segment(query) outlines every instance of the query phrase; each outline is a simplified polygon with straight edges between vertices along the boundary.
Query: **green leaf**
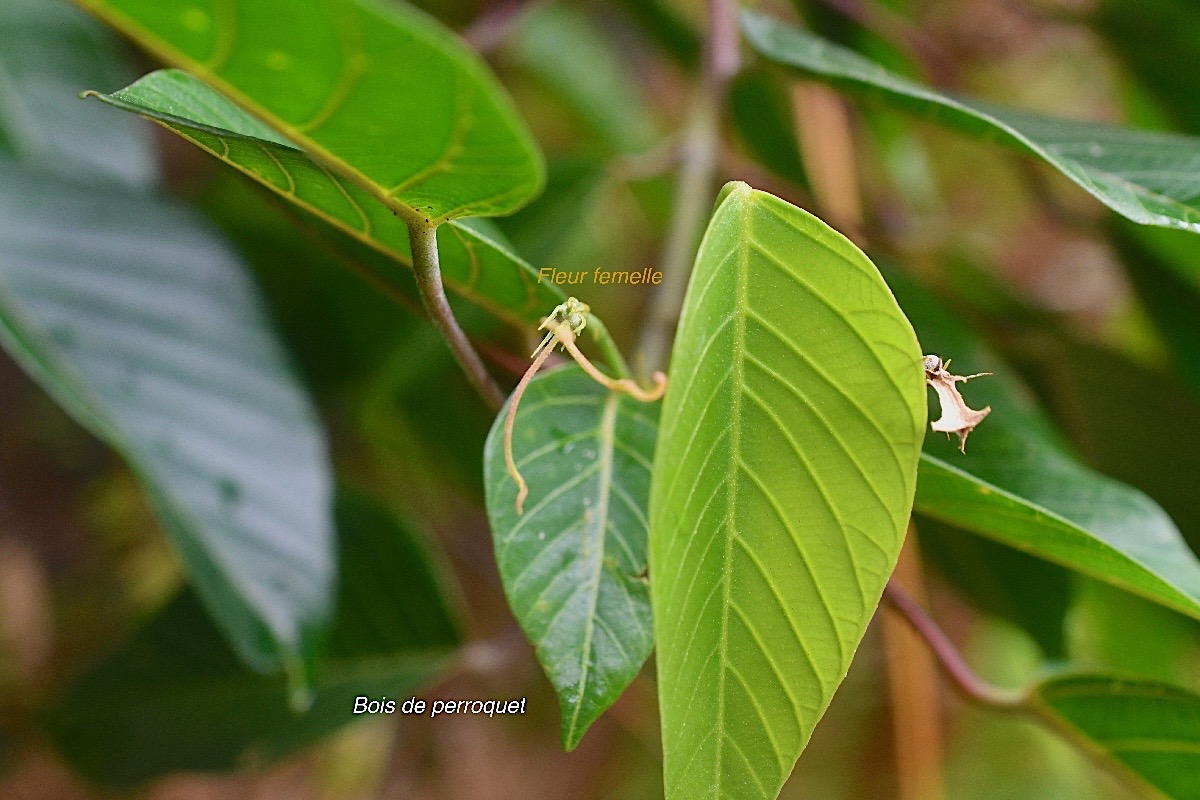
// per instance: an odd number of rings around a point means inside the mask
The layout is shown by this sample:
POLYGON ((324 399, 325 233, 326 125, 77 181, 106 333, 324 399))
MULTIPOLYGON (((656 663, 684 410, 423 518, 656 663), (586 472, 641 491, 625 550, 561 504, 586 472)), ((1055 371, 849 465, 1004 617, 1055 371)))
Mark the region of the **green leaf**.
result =
POLYGON ((356 697, 391 698, 399 705, 445 664, 460 640, 455 623, 428 558, 411 534, 388 512, 370 500, 343 494, 336 503, 341 575, 337 596, 337 611, 326 655, 319 664, 311 708, 299 715, 289 710, 288 688, 281 678, 254 674, 239 664, 190 592, 182 593, 109 659, 79 680, 47 715, 47 722, 58 747, 84 776, 105 786, 128 787, 176 771, 224 771, 277 759, 367 715, 353 713, 356 697))
POLYGON ((607 147, 618 153, 634 153, 652 148, 659 136, 657 124, 644 100, 638 93, 639 80, 630 71, 618 52, 606 41, 605 35, 584 13, 564 5, 548 4, 525 15, 507 41, 507 49, 523 67, 554 92, 607 147))
MULTIPOLYGON (((412 266, 407 225, 369 192, 330 171, 196 78, 177 70, 156 71, 112 95, 96 95, 104 102, 152 119, 287 199, 404 266, 412 266)), ((460 220, 438 228, 438 243, 442 274, 446 287, 511 322, 535 322, 564 299, 554 286, 539 282, 533 269, 476 223, 460 220)), ((397 277, 377 268, 378 277, 396 286, 397 277)))
POLYGON ((243 659, 261 671, 284 665, 298 680, 303 657, 327 619, 335 571, 330 513, 330 474, 324 430, 262 310, 256 290, 237 258, 207 225, 183 209, 113 185, 99 187, 63 181, 0 161, 0 341, 36 381, 79 421, 123 455, 140 480, 188 569, 193 584, 243 659))
POLYGON ((1101 676, 1079 675, 1052 679, 1040 685, 1033 694, 1035 709, 1044 717, 1053 722, 1064 735, 1095 755, 1114 761, 1153 796, 1182 800, 1200 800, 1200 696, 1169 685, 1101 676))
POLYGON ((659 405, 642 403, 604 389, 573 364, 536 377, 530 384, 516 414, 513 441, 514 458, 530 489, 523 516, 515 513, 516 485, 506 471, 503 442, 507 405, 497 417, 486 444, 484 458, 487 505, 501 577, 511 607, 559 696, 562 715, 561 736, 564 749, 573 750, 592 722, 617 699, 639 671, 654 646, 647 583, 647 503, 659 405))
POLYGON ((801 187, 808 187, 808 181, 800 156, 796 129, 785 87, 781 85, 776 76, 764 70, 758 69, 745 71, 734 79, 729 88, 730 115, 735 129, 751 155, 774 173, 801 187))
POLYGON ((954 371, 963 375, 987 370, 995 374, 966 383, 962 393, 972 407, 992 406, 992 413, 971 435, 964 455, 943 436, 929 436, 922 454, 915 505, 918 512, 1110 583, 1193 617, 1200 618, 1200 563, 1188 548, 1173 522, 1154 501, 1139 491, 1093 471, 1079 462, 1012 373, 910 280, 889 272, 889 281, 927 352, 953 359, 954 371))
POLYGON ((23 162, 69 177, 89 177, 116 180, 132 186, 147 187, 157 182, 156 156, 148 127, 111 111, 78 103, 77 93, 88 86, 130 78, 119 59, 119 43, 101 27, 62 0, 6 0, 0 7, 0 136, 0 153, 9 152, 23 162))
POLYGON ((743 184, 727 186, 701 245, 677 336, 655 461, 650 506, 650 561, 667 797, 775 798, 850 663, 900 549, 908 520, 926 414, 922 360, 914 334, 874 266, 852 243, 806 212, 743 184))
POLYGON ((514 211, 540 191, 543 172, 541 156, 507 96, 481 59, 454 35, 412 6, 378 0, 201 0, 77 0, 82 6, 169 64, 185 68, 304 150, 318 163, 341 175, 406 219, 437 223, 461 216, 492 216, 514 211))
POLYGON ((758 13, 744 12, 741 26, 758 53, 789 68, 838 87, 878 97, 894 105, 970 135, 988 138, 1047 162, 1111 209, 1137 223, 1200 231, 1200 139, 1038 115, 968 99, 945 95, 891 72, 852 51, 758 13))

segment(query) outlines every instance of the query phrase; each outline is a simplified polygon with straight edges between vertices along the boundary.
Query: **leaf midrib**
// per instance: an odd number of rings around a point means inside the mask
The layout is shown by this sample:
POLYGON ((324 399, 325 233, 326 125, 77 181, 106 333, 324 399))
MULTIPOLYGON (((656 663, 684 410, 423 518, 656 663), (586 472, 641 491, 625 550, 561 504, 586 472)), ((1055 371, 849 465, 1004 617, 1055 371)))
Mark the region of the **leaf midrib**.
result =
MULTIPOLYGON (((746 350, 745 344, 747 299, 747 280, 751 247, 738 248, 736 261, 735 306, 733 313, 734 337, 732 352, 731 402, 728 476, 726 491, 726 515, 724 551, 722 570, 722 605, 718 649, 720 661, 717 692, 717 734, 715 744, 713 798, 721 797, 722 751, 727 734, 725 728, 726 676, 731 666, 728 660, 728 642, 729 614, 731 606, 733 545, 736 534, 735 530, 738 477, 740 469, 741 393, 738 387, 743 385, 746 350)), ((753 240, 753 219, 751 198, 747 197, 742 200, 742 229, 745 243, 753 240)))
POLYGON ((576 742, 576 731, 585 696, 591 661, 590 654, 598 604, 599 590, 605 552, 605 532, 607 527, 609 497, 612 485, 612 465, 615 440, 615 426, 620 397, 611 391, 606 400, 597 434, 599 445, 599 469, 597 491, 596 519, 589 521, 589 548, 594 564, 589 586, 588 611, 581 650, 581 658, 579 692, 568 728, 566 742, 572 745, 576 742))

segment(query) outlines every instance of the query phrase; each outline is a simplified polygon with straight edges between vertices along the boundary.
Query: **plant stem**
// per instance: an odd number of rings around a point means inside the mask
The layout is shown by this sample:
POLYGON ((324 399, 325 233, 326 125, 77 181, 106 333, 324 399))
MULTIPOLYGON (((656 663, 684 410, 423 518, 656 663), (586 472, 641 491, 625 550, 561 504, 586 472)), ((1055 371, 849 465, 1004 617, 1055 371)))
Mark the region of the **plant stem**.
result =
POLYGON ((498 412, 504 403, 504 394, 491 377, 481 359, 458 324, 447 300, 441 278, 436 238, 436 227, 411 221, 408 225, 412 252, 412 261, 418 287, 426 311, 449 345, 454 356, 472 384, 494 412, 498 412))
POLYGON ((615 374, 617 378, 632 378, 628 365, 603 322, 596 316, 589 312, 587 319, 587 329, 600 349, 606 363, 615 374))
POLYGON ((639 347, 645 368, 651 371, 665 367, 673 335, 685 297, 694 251, 712 201, 711 188, 715 178, 720 146, 720 122, 728 80, 738 69, 738 37, 735 0, 708 0, 709 30, 705 52, 702 79, 680 145, 680 166, 675 183, 675 204, 661 263, 663 282, 654 293, 639 347))
POLYGON ((999 709, 1012 710, 1023 709, 1026 705, 1027 693, 994 686, 976 675, 960 653, 938 625, 925 611, 918 602, 893 580, 889 580, 884 591, 884 598, 901 614, 924 641, 949 679, 963 696, 978 703, 999 709))

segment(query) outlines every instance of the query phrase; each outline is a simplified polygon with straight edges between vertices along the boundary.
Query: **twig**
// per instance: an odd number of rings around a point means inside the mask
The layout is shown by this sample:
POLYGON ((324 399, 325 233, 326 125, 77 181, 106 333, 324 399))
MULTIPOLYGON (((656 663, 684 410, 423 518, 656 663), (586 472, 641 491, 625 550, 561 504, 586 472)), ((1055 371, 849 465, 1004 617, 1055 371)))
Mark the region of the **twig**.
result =
POLYGON ((943 631, 914 598, 890 579, 884 590, 884 597, 907 621, 928 646, 944 672, 961 694, 971 700, 997 709, 1018 710, 1026 707, 1027 695, 1024 691, 1010 690, 992 685, 976 675, 943 631))
POLYGON ((504 394, 491 377, 481 359, 460 327, 447 300, 442 282, 436 240, 436 227, 413 222, 408 225, 412 252, 413 269, 416 275, 416 280, 426 311, 449 345, 455 358, 466 374, 469 380, 493 411, 499 411, 504 402, 504 394))
POLYGON ((694 250, 712 201, 711 188, 716 172, 720 143, 720 122, 728 81, 738 69, 738 33, 735 0, 708 0, 709 30, 704 59, 703 76, 680 146, 680 167, 675 184, 675 205, 661 262, 664 279, 653 296, 639 347, 646 366, 653 371, 664 366, 686 292, 694 250))

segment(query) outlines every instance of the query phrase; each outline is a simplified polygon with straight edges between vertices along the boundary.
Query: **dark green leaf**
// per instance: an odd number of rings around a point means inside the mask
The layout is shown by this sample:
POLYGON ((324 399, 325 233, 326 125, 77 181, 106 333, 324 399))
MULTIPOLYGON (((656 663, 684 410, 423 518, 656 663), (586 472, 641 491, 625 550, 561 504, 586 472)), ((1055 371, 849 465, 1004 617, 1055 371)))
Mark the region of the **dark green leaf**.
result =
POLYGON ((412 6, 373 0, 235 0, 197 4, 183 0, 77 0, 84 7, 168 63, 185 68, 253 114, 311 157, 407 219, 438 222, 461 216, 491 216, 515 211, 540 190, 543 170, 541 156, 507 96, 480 58, 455 36, 412 6))
POLYGON ((222 771, 274 760, 366 715, 353 714, 356 697, 391 698, 399 704, 446 663, 460 638, 426 554, 392 515, 372 501, 343 495, 336 505, 341 570, 335 619, 329 635, 328 653, 318 665, 311 708, 301 714, 289 710, 287 684, 280 678, 255 674, 239 664, 190 592, 182 593, 106 662, 83 677, 50 712, 47 720, 56 742, 76 769, 92 780, 107 786, 127 787, 176 771, 222 771))
POLYGON ((261 670, 284 664, 298 679, 301 656, 326 621, 335 569, 329 504, 330 478, 324 430, 260 307, 257 292, 236 256, 195 216, 179 208, 111 185, 100 188, 59 180, 0 162, 0 339, 25 368, 74 417, 121 453, 137 474, 188 569, 193 584, 244 659, 261 670))
MULTIPOLYGON (((111 95, 98 95, 103 101, 154 120, 354 238, 408 267, 412 264, 406 224, 367 191, 333 173, 285 141, 278 134, 193 77, 176 70, 158 71, 111 95)), ((564 298, 549 283, 539 283, 533 268, 493 238, 478 222, 462 220, 441 226, 437 234, 443 279, 448 288, 509 321, 536 322, 564 298)), ((383 266, 372 270, 381 280, 408 288, 383 266)))
POLYGON ((1165 684, 1131 681, 1108 677, 1083 675, 1054 678, 1039 686, 1034 693, 1035 708, 1044 716, 1054 722, 1062 733, 1088 751, 1112 760, 1133 775, 1151 796, 1161 796, 1175 800, 1197 800, 1200 796, 1200 696, 1165 684))
POLYGON ((954 371, 964 375, 987 370, 996 374, 963 385, 963 394, 972 407, 992 406, 992 414, 970 435, 965 455, 940 434, 928 437, 922 457, 915 506, 919 512, 1120 587, 1200 619, 1200 564, 1185 544, 1176 526, 1157 504, 1138 490, 1089 470, 1074 457, 1019 381, 932 299, 909 280, 889 274, 889 280, 926 351, 953 360, 954 371))
POLYGON ((1200 139, 1122 128, 1109 125, 1043 116, 967 99, 945 95, 889 71, 850 50, 752 11, 743 13, 743 29, 754 47, 765 57, 804 74, 840 87, 880 98, 899 107, 974 136, 985 137, 1047 162, 1111 209, 1133 221, 1143 224, 1200 231, 1200 139))
POLYGON ((97 177, 145 187, 158 181, 150 130, 142 123, 78 102, 78 93, 100 83, 122 83, 130 77, 119 61, 119 43, 98 25, 62 0, 5 0, 0 6, 0 152, 8 151, 23 162, 69 177, 97 177))
POLYGON ((484 461, 488 511, 500 571, 511 609, 537 651, 538 658, 559 695, 562 714, 562 744, 572 750, 594 720, 616 700, 640 670, 653 646, 647 579, 647 503, 659 405, 643 403, 606 390, 573 365, 538 376, 530 384, 517 412, 513 440, 514 458, 530 489, 523 516, 515 513, 516 485, 506 472, 503 443, 507 406, 498 416, 486 443, 484 461))
POLYGON ((921 355, 914 334, 875 267, 854 245, 813 216, 767 194, 734 183, 727 187, 700 247, 673 353, 651 488, 651 595, 653 600, 667 798, 775 798, 850 664, 900 550, 909 516, 926 413, 921 355))

